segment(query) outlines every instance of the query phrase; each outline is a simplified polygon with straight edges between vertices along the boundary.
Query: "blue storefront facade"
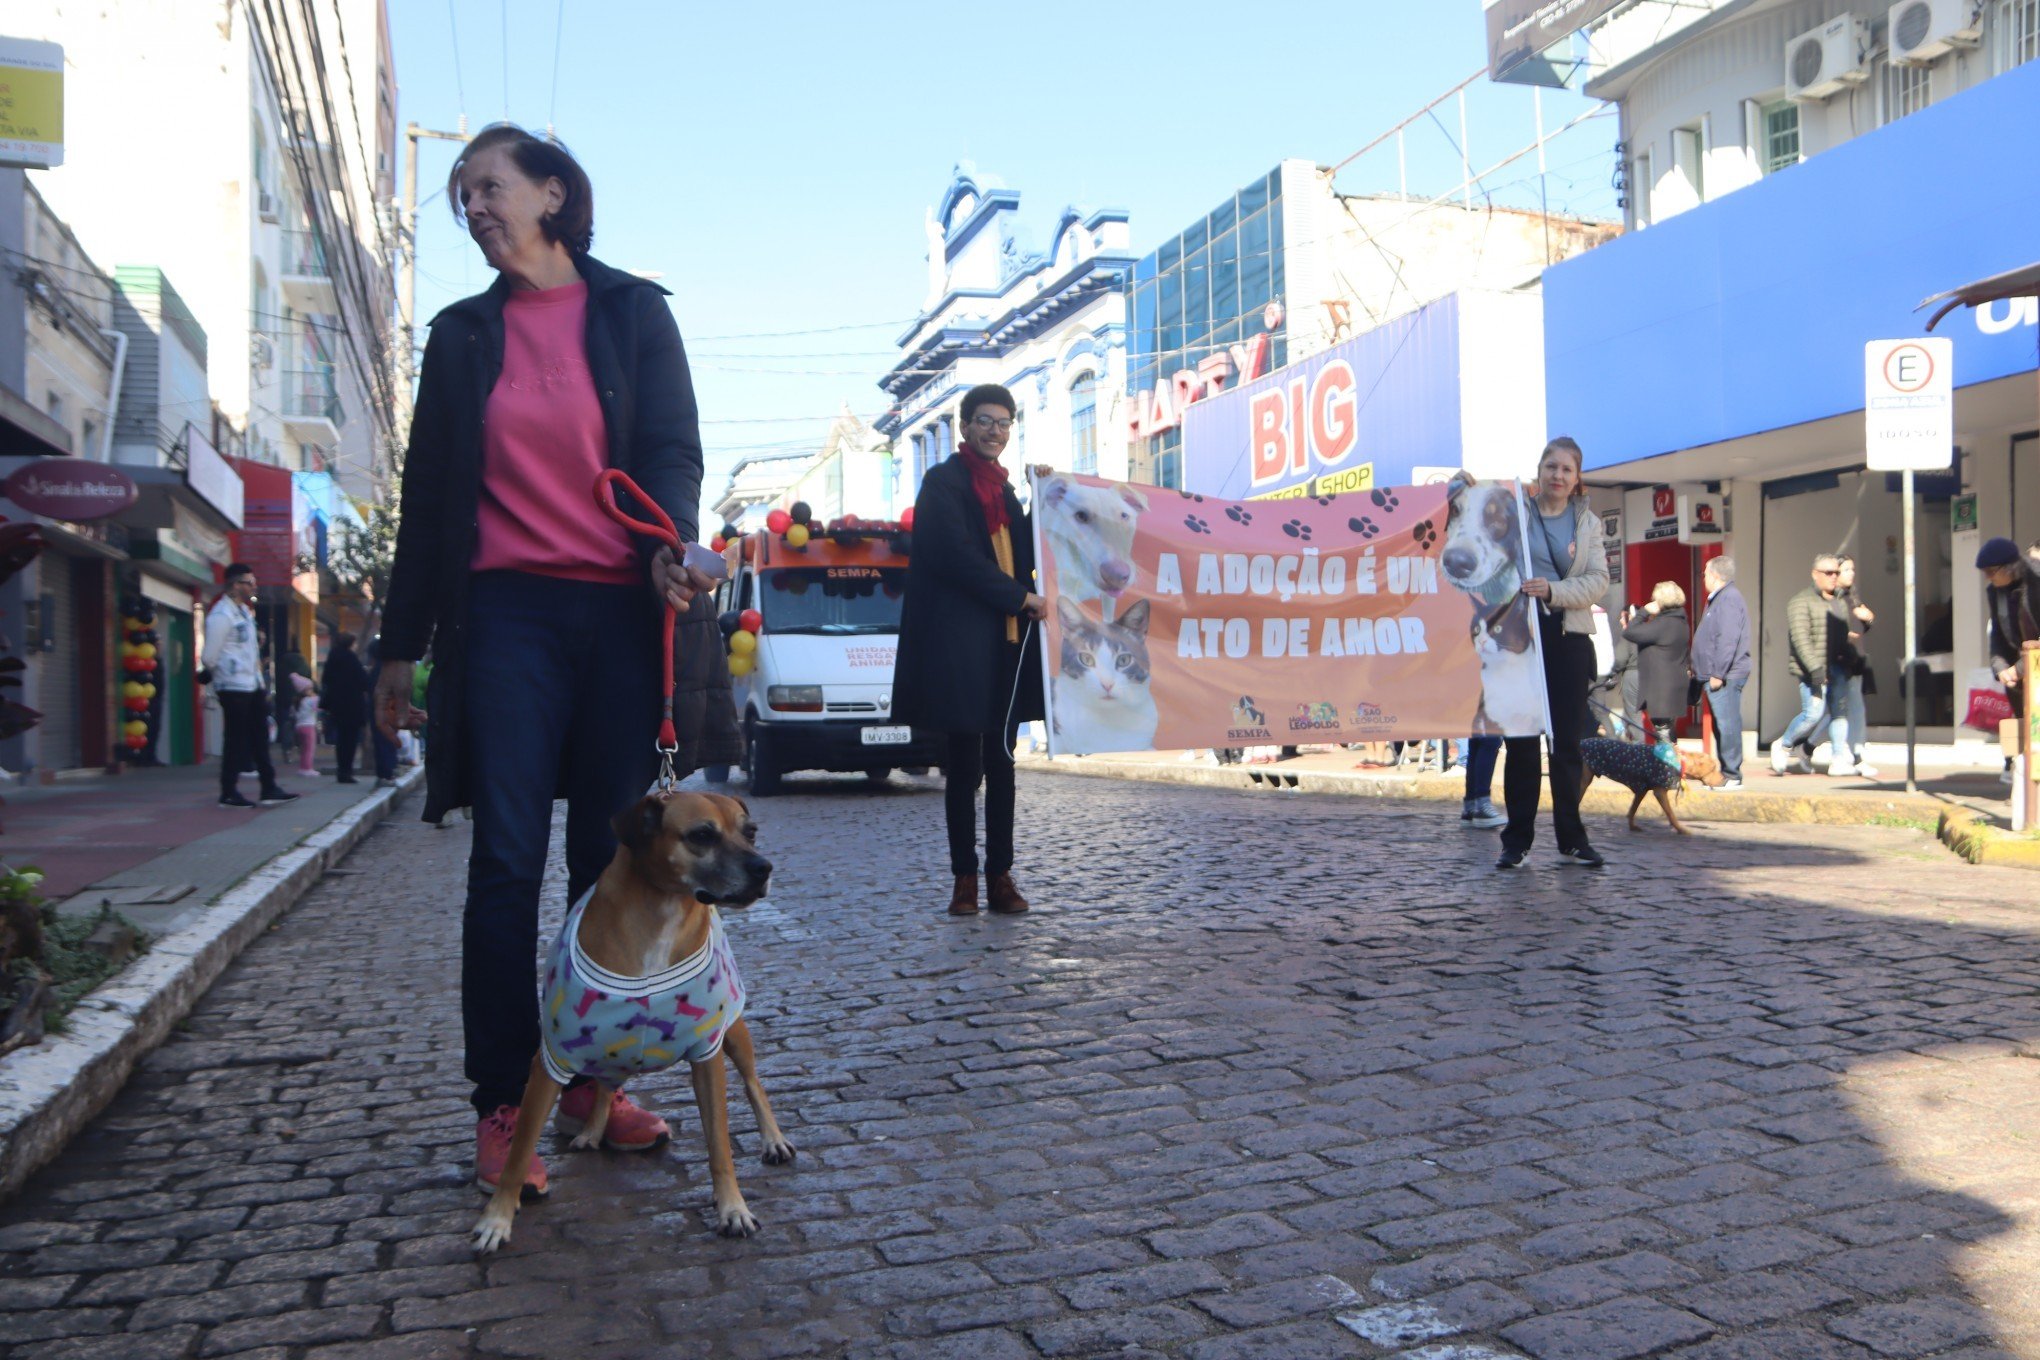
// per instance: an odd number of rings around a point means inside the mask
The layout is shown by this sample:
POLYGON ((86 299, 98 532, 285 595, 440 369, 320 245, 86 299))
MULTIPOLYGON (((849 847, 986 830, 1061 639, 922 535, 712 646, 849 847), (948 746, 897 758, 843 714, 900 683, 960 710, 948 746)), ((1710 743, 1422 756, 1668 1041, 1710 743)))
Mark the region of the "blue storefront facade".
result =
MULTIPOLYGON (((1902 604, 1896 479, 1863 470, 1864 344, 1925 334, 1924 297, 2040 259, 2040 178, 2033 171, 2028 131, 2040 125, 2040 63, 2028 63, 1738 190, 1550 269, 1543 280, 1548 427, 1581 441, 1591 482, 1610 490, 1688 484, 1727 500, 1728 541, 1759 619, 1758 689, 1749 711, 1767 738, 1783 725, 1795 698, 1783 675, 1783 603, 1806 583, 1813 551, 1844 551, 1856 556, 1864 600, 1891 626, 1902 604)), ((1921 651, 1936 668, 1922 689, 1929 725, 1950 726, 1956 680, 1982 657, 1982 615, 1973 557, 1979 536, 2040 537, 2040 442, 2036 442, 2036 303, 2015 299, 1951 316, 1936 332, 1954 338, 1957 461, 1947 476, 1924 478, 1920 501, 1921 651), (1967 527, 1965 496, 1974 496, 1976 528, 1967 527)), ((1873 671, 1886 679, 1870 706, 1872 727, 1900 720, 1897 627, 1873 630, 1873 671)))

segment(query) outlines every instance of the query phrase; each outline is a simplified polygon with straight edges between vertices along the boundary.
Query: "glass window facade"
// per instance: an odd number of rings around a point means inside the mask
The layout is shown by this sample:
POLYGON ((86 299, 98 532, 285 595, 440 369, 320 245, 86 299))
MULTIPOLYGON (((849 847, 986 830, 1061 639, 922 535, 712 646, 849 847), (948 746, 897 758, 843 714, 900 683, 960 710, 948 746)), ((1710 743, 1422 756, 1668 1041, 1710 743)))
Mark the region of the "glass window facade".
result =
POLYGON ((1093 375, 1087 374, 1075 380, 1070 389, 1072 471, 1082 475, 1095 475, 1098 467, 1098 444, 1096 394, 1097 381, 1093 375))
MULTIPOLYGON (((1161 245, 1135 267, 1129 300, 1130 329, 1128 355, 1130 392, 1137 401, 1181 369, 1195 369, 1205 358, 1262 331, 1261 313, 1268 303, 1281 299, 1284 287, 1281 180, 1279 168, 1240 189, 1205 217, 1161 245)), ((1134 443, 1134 466, 1163 486, 1181 488, 1181 427, 1134 443)), ((1285 331, 1278 329, 1271 337, 1270 369, 1287 362, 1285 331)))

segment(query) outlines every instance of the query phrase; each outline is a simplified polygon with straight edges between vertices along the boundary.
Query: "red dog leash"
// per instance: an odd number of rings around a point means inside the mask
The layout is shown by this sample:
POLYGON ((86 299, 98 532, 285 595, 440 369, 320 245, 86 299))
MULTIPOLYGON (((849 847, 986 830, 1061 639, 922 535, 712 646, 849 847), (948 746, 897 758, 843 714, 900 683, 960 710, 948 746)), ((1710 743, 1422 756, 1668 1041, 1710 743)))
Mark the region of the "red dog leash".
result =
MULTIPOLYGON (((603 513, 626 530, 659 540, 672 550, 677 560, 684 550, 671 518, 623 471, 611 467, 598 474, 593 487, 594 500, 603 513), (655 522, 647 523, 633 518, 622 509, 615 496, 619 487, 647 509, 655 522)), ((655 745, 661 759, 659 782, 662 790, 673 787, 673 757, 679 751, 673 713, 674 695, 674 641, 676 611, 670 603, 664 605, 662 663, 663 668, 662 717, 655 745)))

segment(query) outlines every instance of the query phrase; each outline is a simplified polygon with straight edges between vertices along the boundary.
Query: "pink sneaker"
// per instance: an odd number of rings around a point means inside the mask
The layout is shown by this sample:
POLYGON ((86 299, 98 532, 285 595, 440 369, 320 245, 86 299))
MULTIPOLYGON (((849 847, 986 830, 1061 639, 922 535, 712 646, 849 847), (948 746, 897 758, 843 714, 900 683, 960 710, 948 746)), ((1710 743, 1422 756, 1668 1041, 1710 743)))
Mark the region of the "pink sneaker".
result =
MULTIPOLYGON (((514 1135, 518 1106, 505 1104, 478 1122, 476 1137, 476 1186, 492 1196, 498 1188, 514 1135)), ((549 1195, 548 1172, 535 1150, 526 1171, 520 1197, 523 1202, 531 1202, 549 1195)))
MULTIPOLYGON (((617 1151, 642 1151, 658 1146, 671 1138, 671 1130, 664 1120, 636 1105, 619 1090, 614 1096, 604 1133, 603 1146, 617 1151)), ((596 1084, 591 1081, 569 1088, 560 1099, 555 1118, 556 1127, 569 1136, 578 1135, 595 1112, 596 1084)))

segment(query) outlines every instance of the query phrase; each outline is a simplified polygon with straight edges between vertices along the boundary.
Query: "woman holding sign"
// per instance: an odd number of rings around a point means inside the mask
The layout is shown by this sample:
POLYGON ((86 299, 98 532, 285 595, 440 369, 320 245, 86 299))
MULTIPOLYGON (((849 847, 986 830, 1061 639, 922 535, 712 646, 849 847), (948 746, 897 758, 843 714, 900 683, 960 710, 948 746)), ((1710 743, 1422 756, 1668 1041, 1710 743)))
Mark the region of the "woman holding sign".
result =
POLYGON ((1022 508, 999 459, 1010 438, 1017 406, 1006 387, 984 383, 968 391, 961 404, 962 444, 954 455, 925 472, 914 507, 913 544, 901 621, 893 694, 893 720, 949 734, 949 756, 945 764, 945 807, 954 889, 948 908, 950 915, 973 915, 979 910, 975 799, 981 782, 985 788, 987 901, 992 912, 1017 915, 1029 907, 1013 882, 1016 725, 1045 718, 1039 650, 1028 634, 1046 612, 1045 600, 1034 592, 1034 548, 1031 518, 1022 508))
MULTIPOLYGON (((1532 574, 1520 589, 1537 603, 1541 647, 1551 725, 1550 766, 1554 826, 1561 862, 1599 869, 1605 861, 1590 845, 1579 810, 1583 767, 1580 741, 1593 730, 1588 718, 1587 693, 1596 675, 1592 611, 1610 587, 1599 520, 1586 500, 1581 480, 1582 456, 1578 443, 1563 435, 1547 444, 1540 460, 1536 490, 1525 519, 1532 574)), ((1503 785, 1507 818, 1496 868, 1506 870, 1521 866, 1532 843, 1542 781, 1537 737, 1509 737, 1503 785)))

